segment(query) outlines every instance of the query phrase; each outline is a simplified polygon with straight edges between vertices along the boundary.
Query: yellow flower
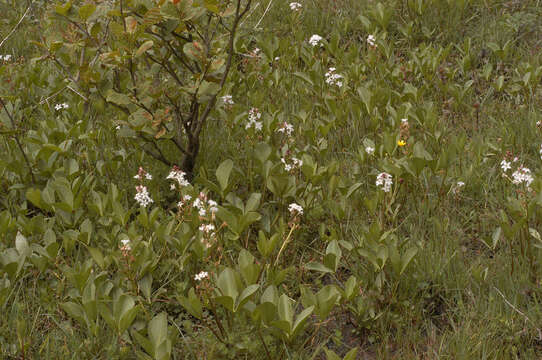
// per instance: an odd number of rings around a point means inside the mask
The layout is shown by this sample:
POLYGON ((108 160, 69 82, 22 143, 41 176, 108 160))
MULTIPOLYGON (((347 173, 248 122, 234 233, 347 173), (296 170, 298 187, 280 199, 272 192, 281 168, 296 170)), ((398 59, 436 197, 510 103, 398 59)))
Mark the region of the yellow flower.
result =
POLYGON ((406 145, 406 141, 402 140, 398 140, 397 143, 398 146, 402 147, 406 145))

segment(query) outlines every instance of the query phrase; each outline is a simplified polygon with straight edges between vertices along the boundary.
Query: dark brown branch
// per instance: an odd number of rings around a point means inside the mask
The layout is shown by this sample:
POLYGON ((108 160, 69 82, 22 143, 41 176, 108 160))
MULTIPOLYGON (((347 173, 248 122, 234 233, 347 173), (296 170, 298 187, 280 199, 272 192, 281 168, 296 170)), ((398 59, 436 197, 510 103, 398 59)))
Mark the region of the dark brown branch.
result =
MULTIPOLYGON (((230 35, 228 50, 228 57, 226 63, 226 67, 224 73, 220 82, 220 89, 222 89, 227 79, 227 77, 231 68, 234 51, 234 40, 238 25, 242 17, 249 11, 251 4, 252 0, 249 0, 241 13, 241 0, 237 0, 236 14, 235 18, 230 35)), ((212 96, 212 97, 209 101, 202 115, 201 119, 199 119, 194 135, 198 137, 205 122, 216 102, 217 93, 212 96)))

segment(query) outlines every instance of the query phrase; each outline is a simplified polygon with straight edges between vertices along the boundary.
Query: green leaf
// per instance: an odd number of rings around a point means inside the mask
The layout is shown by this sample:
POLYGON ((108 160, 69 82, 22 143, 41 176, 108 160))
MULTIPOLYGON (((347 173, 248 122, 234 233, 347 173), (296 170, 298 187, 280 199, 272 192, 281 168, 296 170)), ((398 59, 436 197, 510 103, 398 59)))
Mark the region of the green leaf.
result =
POLYGON ((257 144, 254 149, 254 154, 257 160, 262 164, 268 159, 272 151, 272 149, 270 145, 262 142, 262 143, 257 144))
POLYGON ((99 303, 98 306, 98 310, 101 316, 112 329, 116 330, 117 326, 112 314, 109 308, 103 303, 99 303))
POLYGON ((84 21, 85 21, 94 13, 96 9, 96 5, 95 5, 91 3, 86 3, 88 4, 82 5, 79 9, 79 17, 84 21))
POLYGON ((71 317, 82 324, 86 324, 85 315, 85 314, 84 310, 82 306, 73 302, 66 302, 61 304, 60 303, 61 308, 71 317))
POLYGON ((20 256, 26 256, 30 255, 31 251, 28 244, 26 237, 19 232, 18 231, 16 237, 15 242, 15 246, 20 256))
POLYGON ((39 208, 42 208, 41 197, 41 192, 39 189, 31 188, 29 189, 28 189, 25 195, 26 195, 26 199, 28 200, 34 205, 39 208))
POLYGON ((222 191, 224 192, 228 186, 228 183, 231 172, 233 168, 233 162, 231 159, 227 159, 220 164, 216 170, 216 176, 219 183, 222 191))
POLYGON ((287 322, 289 325, 289 330, 293 329, 292 328, 293 322, 293 300, 289 298, 286 294, 282 294, 279 298, 278 303, 278 315, 280 320, 283 321, 287 322))
POLYGON ((138 312, 139 308, 137 307, 133 307, 127 311, 122 315, 118 324, 118 328, 119 334, 125 333, 124 332, 133 322, 138 312))
POLYGON ((153 47, 154 43, 152 40, 148 40, 141 45, 136 52, 135 55, 136 58, 142 55, 151 48, 153 47))
POLYGON ((214 13, 214 14, 218 14, 220 10, 219 11, 218 5, 218 1, 216 0, 204 0, 204 5, 207 10, 214 13))
POLYGON ((305 324, 309 317, 312 313, 314 309, 314 306, 310 306, 302 311, 297 317, 294 324, 293 325, 292 332, 291 336, 292 338, 298 335, 301 330, 303 329, 305 324))
POLYGON ((333 273, 334 271, 321 263, 315 262, 310 262, 305 265, 306 269, 310 270, 315 271, 326 273, 333 273))
POLYGON ((63 16, 67 16, 68 13, 72 5, 72 3, 70 0, 63 5, 57 5, 55 8, 56 13, 57 13, 63 16))
POLYGON ((324 351, 326 355, 326 360, 341 360, 341 359, 336 353, 331 350, 328 349, 324 347, 324 351))
POLYGON ((258 284, 253 284, 244 289, 240 296, 238 297, 236 305, 234 310, 236 311, 241 307, 248 301, 250 296, 251 296, 259 289, 260 285, 258 284))
POLYGON ((102 253, 98 248, 88 247, 88 250, 91 256, 95 262, 100 268, 105 269, 105 265, 104 258, 102 253))
POLYGON ((411 247, 403 254, 401 262, 402 262, 402 266, 401 268, 400 275, 404 272, 406 268, 417 253, 418 251, 419 250, 415 247, 411 247))
POLYGON ((340 296, 340 293, 334 285, 325 285, 316 295, 318 306, 318 315, 321 320, 325 320, 333 308, 340 296))
POLYGON ((131 100, 130 99, 127 95, 115 92, 115 91, 111 89, 107 91, 106 101, 119 105, 126 105, 131 104, 131 100))
POLYGON ((234 312, 234 305, 239 294, 238 290, 234 271, 230 268, 225 268, 221 273, 218 278, 216 284, 222 296, 217 298, 217 301, 219 301, 231 311, 234 312))
POLYGON ((154 317, 148 324, 148 336, 151 343, 156 350, 163 342, 167 340, 167 315, 164 311, 154 317))
POLYGON ((356 360, 357 356, 358 349, 357 347, 352 349, 344 356, 343 360, 356 360))

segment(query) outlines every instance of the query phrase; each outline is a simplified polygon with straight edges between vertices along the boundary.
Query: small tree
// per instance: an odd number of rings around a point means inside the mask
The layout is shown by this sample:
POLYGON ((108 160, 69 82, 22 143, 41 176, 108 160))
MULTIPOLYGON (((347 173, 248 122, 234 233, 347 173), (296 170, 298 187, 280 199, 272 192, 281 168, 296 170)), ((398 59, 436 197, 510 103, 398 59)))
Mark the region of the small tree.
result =
POLYGON ((241 20, 250 8, 251 0, 177 0, 117 0, 86 2, 78 6, 70 2, 52 9, 48 29, 52 30, 41 44, 46 51, 44 58, 51 59, 70 84, 70 88, 84 100, 87 110, 96 100, 113 106, 124 113, 125 124, 133 130, 132 134, 144 141, 144 151, 154 158, 170 166, 177 164, 192 177, 200 145, 201 132, 217 101, 217 96, 227 81, 234 55, 234 42, 241 20), (182 162, 174 159, 164 151, 166 142, 172 144, 183 157, 182 162))

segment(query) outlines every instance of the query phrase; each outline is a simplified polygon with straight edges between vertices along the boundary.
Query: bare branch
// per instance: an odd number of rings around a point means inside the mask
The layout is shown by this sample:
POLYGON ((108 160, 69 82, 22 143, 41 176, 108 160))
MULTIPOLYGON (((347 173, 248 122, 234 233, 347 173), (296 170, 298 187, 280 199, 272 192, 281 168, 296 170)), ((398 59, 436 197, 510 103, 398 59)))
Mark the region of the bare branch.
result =
POLYGON ((34 2, 34 0, 33 0, 28 7, 23 15, 18 22, 14 27, 8 34, 0 43, 0 49, 4 44, 13 34, 17 29, 21 23, 28 14, 34 2))
MULTIPOLYGON (((36 184, 36 180, 33 172, 31 164, 29 160, 17 135, 15 135, 14 138, 17 145, 20 150, 27 165, 29 169, 29 170, 32 180, 33 183, 36 184)), ((11 123, 13 130, 16 130, 16 126, 15 121, 12 115, 8 110, 5 103, 1 97, 0 98, 0 104, 3 108, 7 115, 11 123)))

